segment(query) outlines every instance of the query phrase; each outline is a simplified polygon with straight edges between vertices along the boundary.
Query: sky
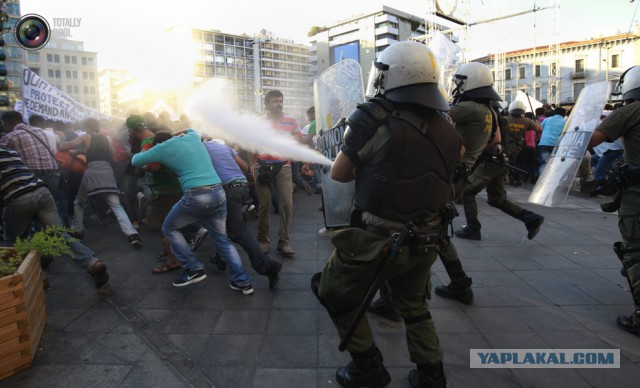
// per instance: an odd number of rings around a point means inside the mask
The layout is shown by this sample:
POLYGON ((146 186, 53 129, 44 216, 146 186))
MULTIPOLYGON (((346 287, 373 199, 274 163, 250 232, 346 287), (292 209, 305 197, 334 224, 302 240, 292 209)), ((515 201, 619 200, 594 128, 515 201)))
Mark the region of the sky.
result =
MULTIPOLYGON (((53 18, 80 18, 80 26, 70 28, 71 39, 84 41, 85 50, 98 52, 98 67, 126 69, 142 55, 149 55, 148 50, 144 50, 145 42, 168 26, 177 24, 188 25, 236 34, 245 33, 250 35, 264 29, 280 37, 306 44, 308 32, 312 25, 327 26, 355 15, 371 12, 385 4, 402 11, 424 17, 428 8, 428 0, 323 0, 302 2, 297 0, 242 1, 183 0, 169 3, 155 0, 111 0, 107 2, 92 0, 21 0, 22 14, 37 13, 53 24, 53 18)), ((546 10, 470 28, 467 46, 467 58, 472 59, 496 52, 500 47, 511 50, 545 44, 554 36, 561 41, 576 40, 628 31, 630 26, 635 24, 634 12, 640 0, 632 3, 628 0, 560 0, 560 12, 555 35, 550 20, 553 12, 546 10)), ((510 14, 548 5, 554 0, 469 0, 468 21, 473 22, 510 14)), ((465 11, 459 6, 454 16, 465 18, 465 11)))

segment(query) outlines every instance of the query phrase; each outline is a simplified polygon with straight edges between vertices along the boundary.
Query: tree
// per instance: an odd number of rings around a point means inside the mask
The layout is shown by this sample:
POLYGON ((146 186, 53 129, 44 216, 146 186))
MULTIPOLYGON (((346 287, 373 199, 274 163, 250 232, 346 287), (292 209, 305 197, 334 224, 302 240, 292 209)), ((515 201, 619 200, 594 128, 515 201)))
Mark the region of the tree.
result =
POLYGON ((310 37, 322 32, 326 31, 328 28, 326 27, 312 26, 310 30, 308 31, 307 36, 310 37))

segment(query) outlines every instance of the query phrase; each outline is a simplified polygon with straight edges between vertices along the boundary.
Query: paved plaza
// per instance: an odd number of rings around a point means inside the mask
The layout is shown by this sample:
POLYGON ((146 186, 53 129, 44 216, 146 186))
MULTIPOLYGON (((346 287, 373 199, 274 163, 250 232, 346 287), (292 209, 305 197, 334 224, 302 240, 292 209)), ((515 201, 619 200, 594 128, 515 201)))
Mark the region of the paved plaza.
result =
MULTIPOLYGON (((108 267, 111 278, 108 286, 97 292, 89 276, 69 260, 56 258, 48 270, 50 288, 45 292, 49 319, 34 364, 26 371, 0 382, 0 387, 228 387, 240 388, 337 387, 334 370, 350 361, 349 355, 338 351, 338 336, 328 316, 308 288, 310 276, 321 270, 332 250, 329 238, 316 233, 323 225, 319 195, 307 196, 300 192, 294 195, 295 204, 291 243, 296 252, 295 258, 280 258, 273 243, 271 255, 283 261, 281 279, 275 290, 269 290, 267 279, 254 273, 241 249, 256 292, 249 297, 229 288, 229 273, 219 271, 207 260, 213 245, 208 239, 197 252, 206 269, 208 278, 194 285, 176 289, 171 283, 176 273, 153 275, 149 269, 159 263, 154 257, 161 249, 159 240, 143 229, 144 249, 132 250, 114 221, 108 227, 92 226, 86 230, 85 241, 108 267)), ((620 264, 612 250, 612 243, 619 240, 616 215, 600 212, 598 199, 572 193, 560 208, 547 208, 526 204, 531 185, 518 188, 508 187, 510 198, 547 218, 536 240, 528 241, 523 223, 487 205, 484 192, 479 197, 480 220, 482 224, 482 241, 454 239, 466 270, 472 278, 476 304, 468 306, 433 295, 430 304, 445 356, 444 363, 449 387, 634 387, 640 380, 640 338, 616 328, 616 315, 632 313, 633 305, 626 281, 620 274, 620 264), (533 349, 621 349, 621 369, 469 369, 469 350, 486 348, 533 349)), ((390 387, 409 387, 406 375, 415 366, 409 362, 403 324, 369 315, 378 343, 393 379, 390 387)), ((439 260, 434 268, 433 287, 449 282, 443 267, 439 260)), ((278 215, 272 215, 272 239, 277 241, 278 215)), ((454 221, 457 228, 465 222, 461 216, 454 221)), ((255 233, 256 221, 252 219, 250 227, 255 233)))

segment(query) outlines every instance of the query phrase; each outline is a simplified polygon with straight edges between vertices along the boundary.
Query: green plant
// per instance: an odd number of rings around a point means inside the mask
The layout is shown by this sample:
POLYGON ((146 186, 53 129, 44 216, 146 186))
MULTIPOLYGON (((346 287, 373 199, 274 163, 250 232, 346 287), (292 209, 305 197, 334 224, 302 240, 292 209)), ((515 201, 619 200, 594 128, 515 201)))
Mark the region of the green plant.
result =
POLYGON ((68 232, 69 230, 60 226, 49 226, 35 233, 30 237, 25 239, 17 238, 15 245, 11 248, 0 249, 0 276, 5 276, 13 274, 26 256, 30 251, 35 250, 39 252, 41 256, 57 256, 71 253, 69 245, 69 239, 63 236, 62 232, 68 232))

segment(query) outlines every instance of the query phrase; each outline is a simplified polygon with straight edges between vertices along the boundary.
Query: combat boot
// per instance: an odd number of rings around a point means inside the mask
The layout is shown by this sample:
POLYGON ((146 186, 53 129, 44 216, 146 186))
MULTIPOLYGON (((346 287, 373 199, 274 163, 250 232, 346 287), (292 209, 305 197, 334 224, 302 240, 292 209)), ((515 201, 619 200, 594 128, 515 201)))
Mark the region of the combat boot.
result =
POLYGON ((377 347, 374 345, 368 350, 361 353, 351 353, 352 361, 345 367, 339 368, 336 372, 336 381, 343 386, 350 387, 385 387, 390 383, 391 377, 383 364, 383 359, 382 355, 377 347))
POLYGON ((479 227, 475 227, 468 225, 466 225, 461 228, 460 228, 455 231, 455 235, 460 238, 466 239, 477 240, 481 240, 481 236, 480 229, 479 227))
POLYGON ((442 364, 441 362, 435 365, 419 365, 418 368, 410 371, 408 379, 412 388, 446 388, 446 379, 442 364))
POLYGON ((544 217, 529 211, 525 211, 520 218, 525 224, 525 226, 528 232, 527 237, 531 241, 539 232, 540 228, 544 221, 544 217))
POLYGON ((620 327, 629 332, 636 335, 640 335, 640 307, 638 305, 635 310, 630 316, 622 315, 618 315, 617 322, 620 327))
POLYGON ((398 322, 402 321, 402 316, 398 312, 393 305, 389 303, 381 297, 371 303, 367 310, 369 312, 376 315, 381 316, 392 321, 398 322))
POLYGON ((472 279, 464 274, 460 274, 455 276, 451 276, 451 281, 449 285, 445 286, 439 286, 435 288, 435 293, 439 296, 455 300, 468 305, 473 304, 474 298, 473 292, 471 288, 472 279))

